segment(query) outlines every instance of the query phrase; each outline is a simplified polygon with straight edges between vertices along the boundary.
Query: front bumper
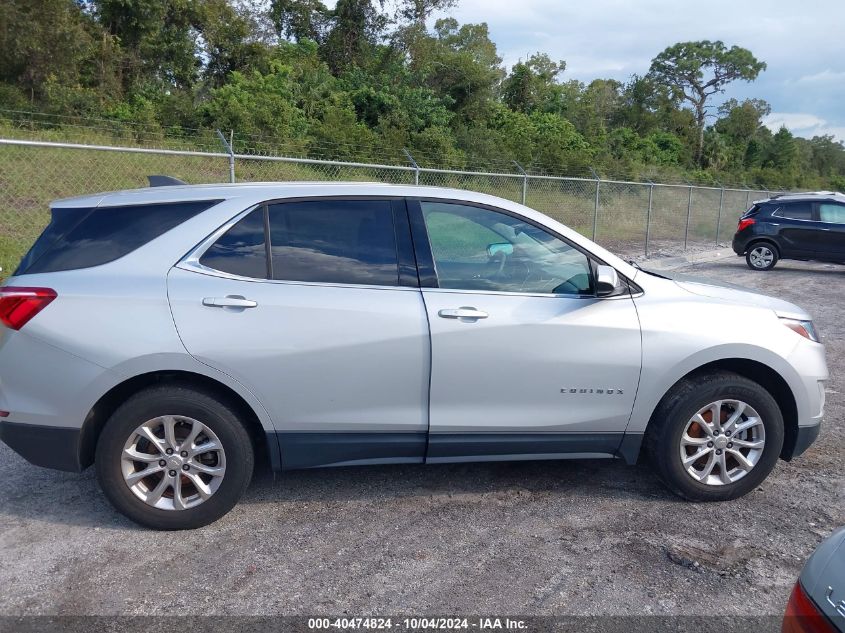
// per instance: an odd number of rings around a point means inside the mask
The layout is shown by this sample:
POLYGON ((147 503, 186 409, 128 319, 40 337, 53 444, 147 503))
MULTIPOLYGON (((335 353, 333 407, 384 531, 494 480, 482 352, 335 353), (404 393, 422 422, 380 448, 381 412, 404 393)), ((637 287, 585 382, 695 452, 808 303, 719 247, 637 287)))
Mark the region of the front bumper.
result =
POLYGON ((798 427, 794 446, 789 456, 790 459, 800 456, 813 444, 818 437, 821 429, 821 423, 810 426, 804 426, 798 427))
POLYGON ((81 430, 77 428, 58 427, 24 424, 3 420, 0 424, 0 439, 22 457, 34 465, 66 471, 75 472, 80 472, 82 468, 79 451, 81 430))

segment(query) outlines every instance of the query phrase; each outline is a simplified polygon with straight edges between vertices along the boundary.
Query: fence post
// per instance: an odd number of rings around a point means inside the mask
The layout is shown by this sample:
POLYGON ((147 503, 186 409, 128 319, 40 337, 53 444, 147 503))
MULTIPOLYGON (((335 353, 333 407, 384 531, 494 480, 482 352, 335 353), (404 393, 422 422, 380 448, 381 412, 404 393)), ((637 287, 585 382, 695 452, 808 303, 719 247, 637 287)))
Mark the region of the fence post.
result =
POLYGON ((718 248, 719 243, 720 231, 720 227, 721 219, 723 211, 724 193, 725 193, 724 185, 718 181, 715 182, 721 187, 719 209, 717 218, 716 235, 716 241, 715 243, 718 248))
POLYGON ((595 170, 591 167, 588 167, 595 181, 596 190, 595 197, 595 201, 593 222, 592 235, 592 240, 595 241, 597 234, 597 228, 600 199, 600 178, 595 170))
POLYGON ((646 222, 645 251, 645 257, 648 258, 649 252, 650 228, 653 200, 653 194, 655 185, 652 181, 648 180, 649 184, 649 195, 648 208, 646 222))
POLYGON ((414 169, 415 181, 415 185, 419 185, 419 181, 420 169, 419 165, 417 164, 413 157, 407 149, 403 148, 403 152, 408 159, 414 169))
POLYGON ((528 176, 526 172, 520 164, 515 160, 512 161, 523 176, 522 197, 521 203, 524 205, 526 204, 527 196, 528 176))
POLYGON ((693 187, 692 183, 686 181, 689 186, 688 205, 686 221, 684 241, 684 250, 686 251, 688 247, 688 238, 690 226, 691 218, 693 187))
POLYGON ((748 185, 744 185, 746 188, 746 203, 745 208, 746 212, 749 209, 750 205, 750 189, 748 185))
POLYGON ((233 131, 230 131, 230 139, 228 142, 221 131, 217 128, 216 132, 228 154, 230 184, 235 182, 235 158, 232 145, 233 135, 233 131))

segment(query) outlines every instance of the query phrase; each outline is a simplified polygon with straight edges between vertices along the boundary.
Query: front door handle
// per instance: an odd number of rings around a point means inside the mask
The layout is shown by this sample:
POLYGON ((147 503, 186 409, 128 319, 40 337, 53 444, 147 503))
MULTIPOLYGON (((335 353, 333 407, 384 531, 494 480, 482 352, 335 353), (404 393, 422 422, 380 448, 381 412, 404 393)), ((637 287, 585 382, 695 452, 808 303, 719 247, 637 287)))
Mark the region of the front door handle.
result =
POLYGON ((457 319, 463 322, 474 322, 480 319, 485 319, 489 317, 488 313, 478 310, 473 307, 462 307, 457 309, 444 309, 439 311, 438 314, 441 318, 453 319, 457 319))
POLYGON ((255 301, 249 300, 242 296, 236 295, 229 295, 225 297, 207 297, 203 299, 202 304, 208 307, 231 308, 237 308, 244 309, 257 307, 257 302, 255 301))

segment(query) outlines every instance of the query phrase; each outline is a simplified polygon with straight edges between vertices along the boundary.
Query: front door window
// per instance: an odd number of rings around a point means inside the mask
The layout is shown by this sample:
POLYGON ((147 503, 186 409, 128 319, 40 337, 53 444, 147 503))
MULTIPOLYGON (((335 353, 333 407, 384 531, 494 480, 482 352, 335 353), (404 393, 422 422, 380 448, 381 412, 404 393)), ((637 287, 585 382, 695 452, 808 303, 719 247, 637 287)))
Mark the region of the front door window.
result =
POLYGON ((449 289, 536 294, 569 295, 594 295, 593 284, 589 261, 586 255, 566 242, 524 220, 490 209, 452 203, 421 202, 440 288, 449 289))

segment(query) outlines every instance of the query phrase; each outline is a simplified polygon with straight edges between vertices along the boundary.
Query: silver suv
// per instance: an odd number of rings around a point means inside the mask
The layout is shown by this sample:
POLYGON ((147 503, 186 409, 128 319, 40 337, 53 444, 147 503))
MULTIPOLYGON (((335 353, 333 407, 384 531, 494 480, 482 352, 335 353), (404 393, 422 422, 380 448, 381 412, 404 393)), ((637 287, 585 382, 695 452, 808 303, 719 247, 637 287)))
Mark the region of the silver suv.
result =
POLYGON ((822 419, 826 358, 808 313, 788 302, 739 289, 653 274, 626 263, 576 232, 525 206, 486 195, 449 189, 371 184, 278 183, 268 184, 155 187, 59 201, 52 205, 52 221, 0 292, 0 437, 33 464, 78 472, 95 462, 101 488, 117 509, 139 523, 159 529, 195 528, 212 522, 234 507, 250 480, 257 457, 277 470, 346 465, 618 457, 634 464, 643 449, 668 487, 689 500, 727 500, 748 493, 766 477, 778 460, 798 456, 815 440, 822 419))

